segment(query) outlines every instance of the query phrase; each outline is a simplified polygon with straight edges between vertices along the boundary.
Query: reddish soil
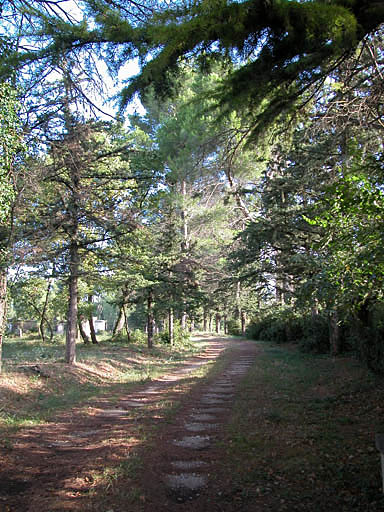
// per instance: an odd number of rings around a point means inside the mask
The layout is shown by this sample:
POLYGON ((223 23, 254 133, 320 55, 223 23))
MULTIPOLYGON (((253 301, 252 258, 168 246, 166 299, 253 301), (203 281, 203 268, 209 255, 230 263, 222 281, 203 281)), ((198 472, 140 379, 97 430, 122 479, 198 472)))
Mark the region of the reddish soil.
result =
MULTIPOLYGON (((229 365, 243 356, 254 356, 256 348, 253 343, 245 341, 225 341, 225 350, 219 370, 213 369, 205 379, 188 378, 188 371, 193 371, 194 366, 185 365, 184 372, 174 371, 169 380, 159 379, 126 394, 104 396, 88 404, 64 412, 56 417, 56 421, 30 428, 24 428, 9 437, 9 448, 3 448, 0 454, 0 512, 41 512, 74 511, 121 512, 210 511, 224 510, 215 503, 215 499, 225 488, 225 472, 222 465, 225 442, 224 426, 230 414, 230 408, 218 414, 215 423, 219 424, 212 437, 213 441, 208 449, 200 451, 195 455, 190 452, 177 455, 191 460, 197 457, 207 463, 205 474, 208 478, 208 484, 196 499, 188 499, 181 505, 164 484, 165 475, 171 472, 170 461, 175 458, 175 447, 172 441, 182 434, 189 435, 184 429, 185 420, 197 405, 199 399, 209 383, 217 380, 229 365), (147 405, 142 408, 129 405, 129 400, 140 400, 147 405), (165 406, 171 403, 178 405, 170 417, 165 406), (143 394, 144 389, 156 385, 156 394, 143 394), (119 472, 105 472, 105 468, 119 468, 123 469, 119 472)), ((222 340, 218 339, 212 341, 206 352, 199 357, 191 359, 188 363, 192 365, 217 358, 222 340)), ((242 378, 236 375, 232 378, 237 382, 242 378)))

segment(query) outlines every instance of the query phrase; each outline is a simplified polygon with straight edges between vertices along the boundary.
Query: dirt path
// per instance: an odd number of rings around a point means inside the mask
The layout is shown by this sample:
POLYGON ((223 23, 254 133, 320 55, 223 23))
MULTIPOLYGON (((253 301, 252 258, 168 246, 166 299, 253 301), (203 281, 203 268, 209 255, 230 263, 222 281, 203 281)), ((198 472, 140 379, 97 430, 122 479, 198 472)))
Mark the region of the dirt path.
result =
POLYGON ((166 511, 180 510, 180 502, 185 510, 214 510, 214 495, 219 492, 214 474, 220 474, 221 453, 223 449, 220 445, 223 429, 231 410, 231 404, 236 388, 255 356, 256 348, 252 342, 212 339, 204 352, 173 372, 138 388, 126 395, 100 397, 85 406, 65 412, 48 424, 21 430, 10 439, 10 448, 1 453, 0 487, 0 512, 80 511, 87 510, 107 512, 166 511), (212 370, 209 376, 200 383, 190 375, 202 366, 217 359, 222 354, 219 370, 212 370), (169 415, 169 403, 174 406, 169 415))

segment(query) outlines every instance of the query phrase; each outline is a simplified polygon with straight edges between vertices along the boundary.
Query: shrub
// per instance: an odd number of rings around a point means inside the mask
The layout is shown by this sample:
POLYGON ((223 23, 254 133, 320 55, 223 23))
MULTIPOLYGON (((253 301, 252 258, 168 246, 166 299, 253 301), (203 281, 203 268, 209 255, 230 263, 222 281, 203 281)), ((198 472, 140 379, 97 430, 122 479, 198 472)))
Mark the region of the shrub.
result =
POLYGON ((292 342, 296 342, 302 338, 303 334, 303 326, 300 316, 289 308, 285 307, 274 306, 259 314, 259 316, 251 322, 247 329, 247 336, 248 336, 254 339, 261 339, 278 343, 292 342))
POLYGON ((329 340, 329 328, 327 315, 322 314, 318 314, 314 316, 308 314, 302 318, 303 331, 303 335, 300 341, 300 348, 305 352, 327 353, 330 347, 329 340))
MULTIPOLYGON (((182 346, 189 344, 190 340, 190 333, 186 330, 182 329, 179 322, 175 322, 174 327, 174 345, 182 346)), ((166 344, 170 344, 170 339, 168 331, 164 331, 159 333, 155 337, 155 342, 166 344)))
POLYGON ((235 319, 231 319, 227 321, 227 330, 228 334, 234 335, 236 336, 241 335, 241 329, 239 321, 235 319))

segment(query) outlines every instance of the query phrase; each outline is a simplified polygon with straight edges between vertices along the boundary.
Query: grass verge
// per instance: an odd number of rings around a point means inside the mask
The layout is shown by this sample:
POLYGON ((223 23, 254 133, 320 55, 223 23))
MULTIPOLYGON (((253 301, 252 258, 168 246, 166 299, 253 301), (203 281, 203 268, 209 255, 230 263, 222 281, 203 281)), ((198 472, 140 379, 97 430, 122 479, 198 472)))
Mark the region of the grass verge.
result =
POLYGON ((116 343, 106 340, 98 345, 86 346, 78 343, 77 350, 77 366, 67 366, 63 360, 64 344, 45 344, 33 339, 28 340, 10 339, 4 343, 3 364, 3 372, 0 377, 0 429, 15 428, 50 421, 59 410, 79 405, 89 399, 105 393, 117 393, 122 390, 126 392, 132 387, 151 380, 161 374, 170 371, 204 348, 202 343, 173 347, 166 345, 158 346, 150 350, 144 344, 128 344, 116 343))
POLYGON ((227 438, 223 446, 226 452, 227 490, 221 498, 223 510, 234 510, 231 506, 243 506, 242 510, 301 511, 384 511, 384 499, 381 487, 380 458, 375 446, 375 432, 384 432, 383 403, 384 381, 363 368, 355 360, 302 354, 290 347, 278 346, 259 342, 260 352, 253 367, 243 382, 234 407, 234 413, 227 431, 227 438))

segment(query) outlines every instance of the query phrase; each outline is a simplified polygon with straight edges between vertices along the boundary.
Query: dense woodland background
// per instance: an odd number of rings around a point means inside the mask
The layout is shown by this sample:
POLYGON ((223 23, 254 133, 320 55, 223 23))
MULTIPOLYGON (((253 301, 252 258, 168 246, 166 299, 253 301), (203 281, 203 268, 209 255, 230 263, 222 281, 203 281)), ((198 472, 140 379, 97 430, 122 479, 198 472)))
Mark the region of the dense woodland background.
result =
POLYGON ((56 0, 4 1, 0 15, 0 248, 1 252, 0 317, 3 335, 10 322, 36 320, 41 338, 54 340, 57 323, 66 322, 66 362, 75 363, 77 329, 89 321, 91 339, 82 331, 84 343, 98 342, 93 329, 93 316, 104 316, 114 336, 138 337, 145 327, 149 347, 154 341, 173 343, 195 328, 300 344, 304 350, 337 354, 351 350, 376 372, 384 372, 384 270, 383 37, 384 7, 380 1, 200 0, 161 1, 89 0, 79 3, 56 0), (127 63, 134 59, 142 68, 132 80, 127 63), (130 102, 139 93, 142 105, 134 112, 130 102))

